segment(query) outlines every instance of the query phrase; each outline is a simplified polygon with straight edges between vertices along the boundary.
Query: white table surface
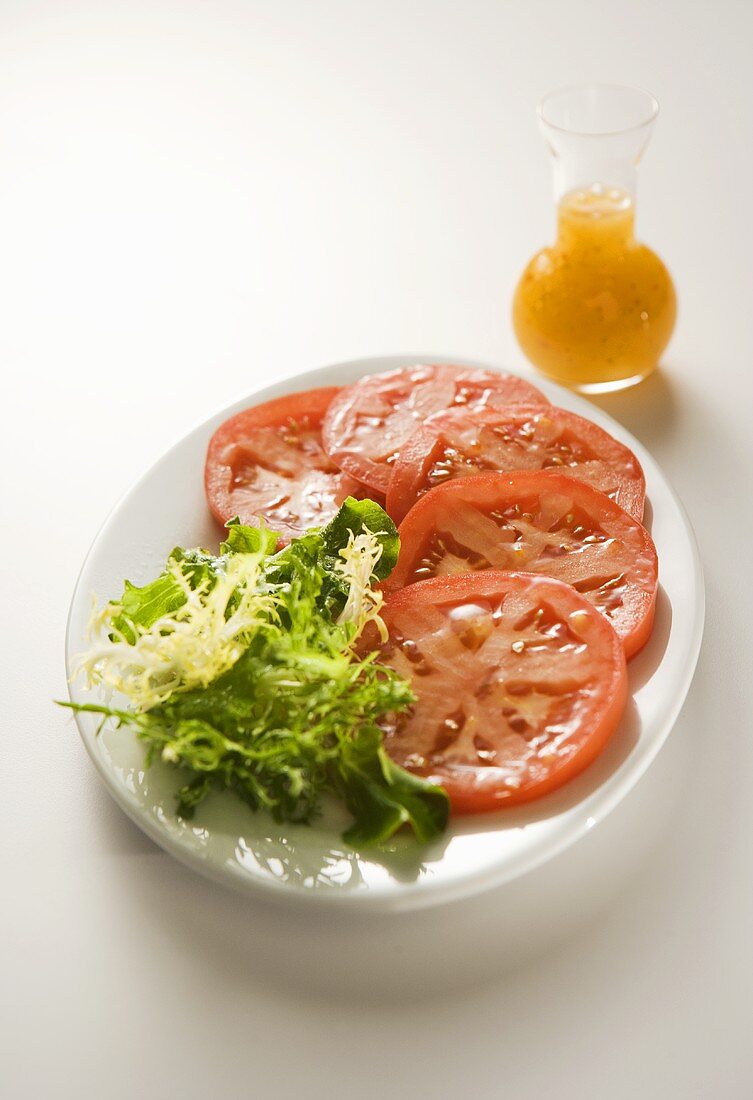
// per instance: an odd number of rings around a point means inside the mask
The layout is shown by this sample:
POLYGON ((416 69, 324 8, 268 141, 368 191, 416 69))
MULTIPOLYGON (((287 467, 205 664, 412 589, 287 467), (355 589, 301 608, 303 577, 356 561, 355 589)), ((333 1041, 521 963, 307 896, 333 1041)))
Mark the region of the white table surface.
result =
POLYGON ((742 3, 490 2, 272 3, 147 0, 3 2, 0 7, 0 322, 3 576, 2 641, 0 1092, 6 1097, 398 1096, 557 1098, 746 1098, 753 1095, 752 1003, 753 945, 753 740, 750 735, 753 333, 753 237, 746 193, 753 175, 750 50, 753 8, 742 3), (527 258, 551 233, 550 169, 532 114, 536 99, 550 87, 590 78, 638 83, 657 93, 663 113, 641 170, 639 231, 668 261, 677 283, 682 314, 662 372, 636 390, 598 401, 648 445, 679 492, 696 528, 706 571, 708 609, 705 642, 691 694, 658 766, 667 776, 666 823, 616 899, 562 945, 509 974, 495 972, 493 944, 467 944, 490 955, 487 982, 397 1003, 280 975, 252 942, 258 914, 251 903, 197 878, 147 842, 101 789, 70 720, 49 701, 64 695, 63 636, 69 598, 80 562, 108 508, 170 443, 212 412, 269 380, 336 359, 430 350, 525 367, 508 322, 513 283, 527 258))

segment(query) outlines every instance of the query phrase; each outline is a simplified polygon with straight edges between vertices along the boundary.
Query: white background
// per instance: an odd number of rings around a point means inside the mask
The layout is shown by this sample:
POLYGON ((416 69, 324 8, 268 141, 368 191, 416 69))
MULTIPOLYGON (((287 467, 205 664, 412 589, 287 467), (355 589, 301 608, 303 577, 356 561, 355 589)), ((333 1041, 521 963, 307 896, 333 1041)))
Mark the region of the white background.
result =
POLYGON ((745 3, 483 2, 453 3, 74 2, 0 4, 0 363, 2 370, 2 647, 0 1089, 8 1097, 411 1096, 610 1098, 747 1098, 753 1094, 750 1030, 753 965, 753 743, 750 717, 752 296, 750 6, 745 3), (639 231, 669 262, 682 310, 664 370, 638 389, 598 402, 646 443, 676 487, 696 527, 706 571, 708 614, 704 650, 687 704, 658 766, 667 774, 667 815, 651 851, 609 907, 565 944, 510 974, 495 972, 493 943, 467 945, 490 956, 488 983, 402 1004, 274 980, 274 964, 259 972, 238 945, 254 934, 254 905, 198 879, 152 846, 120 813, 99 785, 70 722, 49 700, 64 695, 63 636, 68 601, 82 557, 109 507, 168 445, 209 414, 272 379, 329 361, 375 354, 433 350, 525 368, 508 320, 513 283, 529 255, 552 235, 550 167, 535 125, 533 104, 549 88, 586 78, 646 85, 659 97, 663 113, 640 173, 639 231))

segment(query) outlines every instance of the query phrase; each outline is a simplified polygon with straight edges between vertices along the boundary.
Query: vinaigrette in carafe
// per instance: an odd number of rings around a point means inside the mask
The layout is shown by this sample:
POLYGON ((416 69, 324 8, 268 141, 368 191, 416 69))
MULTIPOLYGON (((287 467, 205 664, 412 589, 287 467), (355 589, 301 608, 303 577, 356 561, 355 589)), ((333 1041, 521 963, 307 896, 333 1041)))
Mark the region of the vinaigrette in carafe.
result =
POLYGON ((513 304, 513 325, 523 352, 538 369, 557 381, 589 392, 619 388, 642 379, 656 367, 674 329, 677 302, 671 277, 658 255, 635 239, 635 167, 648 139, 648 128, 656 112, 649 109, 654 99, 633 89, 600 86, 557 93, 543 101, 539 117, 555 159, 555 192, 558 202, 558 233, 556 243, 538 252, 528 264, 517 287, 513 304), (633 122, 624 129, 602 131, 616 111, 612 125, 633 122), (641 121, 639 112, 643 106, 647 116, 641 121), (596 178, 615 182, 588 182, 596 178))

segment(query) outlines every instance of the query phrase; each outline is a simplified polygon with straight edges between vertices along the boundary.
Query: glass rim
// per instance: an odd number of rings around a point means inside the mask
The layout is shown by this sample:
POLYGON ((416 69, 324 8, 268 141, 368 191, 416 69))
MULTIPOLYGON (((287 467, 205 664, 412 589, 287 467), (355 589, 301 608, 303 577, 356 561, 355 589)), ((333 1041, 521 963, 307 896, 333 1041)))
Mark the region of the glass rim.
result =
POLYGON ((537 116, 542 124, 561 133, 581 137, 604 138, 638 131, 652 124, 659 113, 659 103, 656 97, 645 89, 635 85, 606 82, 590 82, 579 84, 563 86, 546 93, 539 101, 536 108, 537 116), (607 89, 637 92, 646 99, 648 111, 646 118, 632 125, 601 131, 586 131, 557 124, 546 116, 546 105, 556 97, 567 93, 598 89, 607 89))

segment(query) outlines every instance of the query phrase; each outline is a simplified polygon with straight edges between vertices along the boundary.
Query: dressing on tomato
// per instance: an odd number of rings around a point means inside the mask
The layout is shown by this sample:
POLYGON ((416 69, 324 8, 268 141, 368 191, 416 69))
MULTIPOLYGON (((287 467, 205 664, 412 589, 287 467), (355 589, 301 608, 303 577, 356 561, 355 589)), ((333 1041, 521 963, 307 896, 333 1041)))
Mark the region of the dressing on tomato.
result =
POLYGON ((417 365, 412 367, 366 376, 340 392, 332 402, 323 425, 324 448, 341 468, 374 490, 383 494, 387 492, 394 464, 409 439, 427 418, 443 409, 458 407, 479 410, 483 408, 527 402, 546 403, 546 398, 536 388, 517 376, 449 365, 417 365))
POLYGON ((331 401, 340 391, 338 387, 326 387, 285 396, 245 410, 223 423, 210 440, 205 467, 205 488, 208 503, 216 519, 223 524, 237 515, 244 524, 258 525, 261 519, 280 535, 283 544, 310 528, 327 524, 348 495, 360 498, 366 495, 364 487, 340 469, 322 447, 321 425, 331 401))
POLYGON ((658 579, 658 561, 653 541, 645 528, 605 495, 580 482, 552 470, 509 474, 488 473, 449 482, 430 491, 418 501, 400 526, 401 549, 397 567, 386 583, 390 591, 432 577, 488 569, 509 569, 545 575, 568 583, 604 615, 621 639, 628 658, 638 651, 651 635, 658 579))
POLYGON ((613 735, 624 709, 627 692, 625 657, 618 638, 603 616, 568 584, 545 577, 489 570, 479 573, 437 577, 416 583, 390 596, 381 613, 390 635, 379 651, 379 660, 410 680, 417 700, 411 710, 386 725, 385 745, 390 756, 402 766, 445 787, 455 813, 485 812, 524 802, 555 790, 590 764, 613 735))
POLYGON ((399 523, 419 498, 431 488, 457 478, 472 476, 481 472, 552 469, 586 482, 607 495, 637 519, 642 519, 645 493, 645 480, 641 466, 633 452, 591 421, 563 409, 552 406, 517 405, 505 408, 449 409, 433 415, 405 446, 396 462, 387 497, 388 510, 395 521, 399 523))

